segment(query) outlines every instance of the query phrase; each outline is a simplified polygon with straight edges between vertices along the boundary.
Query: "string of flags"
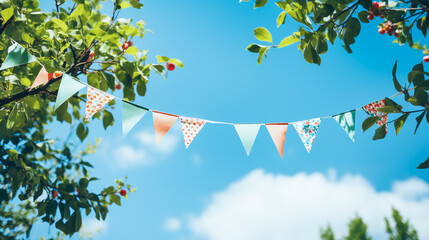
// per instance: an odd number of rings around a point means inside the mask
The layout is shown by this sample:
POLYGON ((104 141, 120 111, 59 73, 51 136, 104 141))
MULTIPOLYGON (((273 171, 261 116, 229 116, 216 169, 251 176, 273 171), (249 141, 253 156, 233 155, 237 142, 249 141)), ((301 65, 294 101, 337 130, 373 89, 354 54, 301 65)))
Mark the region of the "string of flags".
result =
MULTIPOLYGON (((356 112, 359 108, 331 116, 317 118, 301 121, 286 123, 257 123, 245 124, 222 122, 208 120, 181 116, 149 109, 109 94, 99 89, 93 87, 63 72, 55 104, 55 109, 57 109, 67 100, 85 87, 87 87, 87 98, 85 110, 85 119, 86 121, 99 111, 109 102, 115 98, 122 102, 122 132, 124 137, 150 110, 152 112, 156 142, 158 145, 179 117, 186 149, 195 138, 206 123, 233 125, 242 143, 247 155, 249 155, 260 128, 262 124, 266 127, 281 157, 283 157, 285 139, 289 124, 292 124, 299 135, 308 153, 311 149, 322 120, 328 118, 333 118, 349 136, 354 143, 355 133, 355 120, 356 112)), ((33 62, 38 62, 37 58, 28 53, 21 45, 14 41, 8 50, 8 55, 0 68, 0 71, 6 69, 27 64, 33 62)), ((381 126, 385 124, 387 133, 387 116, 378 110, 386 105, 384 99, 363 106, 362 108, 368 115, 381 117, 377 124, 381 126)), ((39 73, 29 89, 44 85, 52 78, 52 74, 47 72, 43 65, 39 62, 42 67, 39 73)))

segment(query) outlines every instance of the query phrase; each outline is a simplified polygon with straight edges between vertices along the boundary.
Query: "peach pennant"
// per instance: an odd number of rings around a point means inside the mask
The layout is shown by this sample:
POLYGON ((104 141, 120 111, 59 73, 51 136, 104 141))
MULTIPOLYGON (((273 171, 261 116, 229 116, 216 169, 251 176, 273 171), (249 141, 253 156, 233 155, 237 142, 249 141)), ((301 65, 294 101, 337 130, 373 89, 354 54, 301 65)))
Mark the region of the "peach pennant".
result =
POLYGON ((50 75, 46 70, 45 67, 42 67, 36 78, 30 88, 30 90, 40 85, 43 85, 49 82, 51 73, 50 75))
POLYGON ((158 144, 169 130, 179 116, 161 112, 156 111, 152 111, 153 113, 153 117, 155 133, 155 136, 157 144, 158 144))
POLYGON ((288 123, 273 123, 269 124, 265 124, 266 127, 271 136, 278 151, 282 159, 283 156, 284 146, 286 134, 287 133, 288 123))

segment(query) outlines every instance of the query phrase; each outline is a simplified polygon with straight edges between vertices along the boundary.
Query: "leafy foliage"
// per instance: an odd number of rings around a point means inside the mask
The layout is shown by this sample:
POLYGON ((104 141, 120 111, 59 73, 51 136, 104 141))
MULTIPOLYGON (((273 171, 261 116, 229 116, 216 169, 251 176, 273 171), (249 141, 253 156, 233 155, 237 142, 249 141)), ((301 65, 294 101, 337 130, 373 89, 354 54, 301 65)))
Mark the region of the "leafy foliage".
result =
MULTIPOLYGON (((413 35, 420 32, 425 38, 429 27, 427 17, 429 13, 429 1, 412 0, 408 1, 400 0, 387 1, 383 0, 377 3, 375 8, 371 0, 338 1, 334 0, 323 1, 307 0, 280 0, 275 3, 280 10, 280 14, 276 21, 278 27, 287 23, 286 19, 291 19, 299 24, 299 28, 290 35, 286 37, 277 45, 250 44, 247 48, 248 51, 259 54, 257 61, 259 65, 262 61, 263 56, 267 57, 268 50, 275 48, 281 48, 298 42, 297 48, 302 51, 304 58, 308 63, 321 64, 321 55, 328 51, 328 41, 333 44, 340 39, 346 52, 352 53, 351 47, 355 42, 360 33, 363 26, 376 16, 381 18, 379 27, 383 34, 387 31, 389 35, 395 34, 394 43, 401 45, 407 44, 411 48, 419 50, 425 54, 429 54, 428 48, 415 41, 413 35)), ((415 133, 424 119, 429 124, 429 103, 428 98, 429 80, 425 78, 429 75, 424 69, 423 63, 416 64, 408 74, 408 82, 402 86, 396 76, 397 62, 395 63, 392 71, 394 88, 405 98, 412 108, 420 108, 416 110, 404 111, 402 107, 389 98, 385 99, 386 106, 380 110, 386 114, 401 115, 392 121, 397 135, 411 114, 417 113, 415 133), (413 89, 413 95, 409 94, 413 89)), ((255 36, 258 40, 272 42, 271 33, 262 26, 255 30, 255 36), (261 38, 260 29, 264 29, 264 35, 269 37, 261 38)), ((368 117, 362 125, 364 132, 378 121, 380 117, 368 117)), ((385 126, 381 126, 375 130, 373 140, 383 139, 386 135, 385 126)), ((255 4, 255 8, 264 6, 265 4, 259 4, 255 4)))
MULTIPOLYGON (((386 228, 386 232, 389 236, 389 240, 418 240, 418 236, 416 231, 411 225, 408 220, 405 221, 397 210, 393 208, 392 211, 392 217, 394 221, 395 225, 392 227, 388 219, 389 218, 385 218, 386 228)), ((367 226, 361 218, 357 216, 356 218, 352 219, 348 225, 348 235, 343 238, 346 240, 371 240, 372 238, 368 235, 367 230, 367 226)), ((320 235, 322 240, 336 240, 332 228, 328 225, 327 229, 322 229, 320 235)))
MULTIPOLYGON (((93 192, 93 183, 97 178, 90 176, 88 169, 93 167, 91 163, 85 160, 85 156, 94 152, 97 144, 88 144, 86 148, 80 145, 88 137, 89 130, 81 115, 86 95, 75 95, 54 112, 53 108, 61 77, 55 77, 46 84, 30 90, 29 87, 42 67, 36 62, 0 71, 0 180, 2 186, 0 190, 0 239, 11 239, 28 238, 33 223, 38 220, 53 225, 63 233, 70 236, 79 231, 82 224, 82 216, 92 214, 98 219, 105 219, 111 204, 121 205, 120 189, 127 188, 129 193, 134 191, 129 185, 117 179, 115 186, 107 186, 99 192, 93 192), (48 126, 54 122, 64 122, 71 125, 69 136, 64 140, 47 139, 48 126)), ((165 58, 157 63, 146 63, 147 50, 140 50, 128 42, 132 39, 144 37, 146 24, 142 21, 133 23, 131 19, 119 18, 119 14, 126 8, 140 9, 144 5, 135 0, 114 0, 111 14, 107 15, 102 10, 102 0, 83 1, 79 0, 68 1, 62 0, 52 1, 54 9, 50 12, 42 12, 37 0, 0 1, 0 59, 3 63, 12 38, 23 46, 43 64, 48 72, 62 71, 74 77, 86 78, 88 84, 109 92, 118 91, 117 84, 123 85, 122 91, 125 99, 132 101, 137 95, 144 96, 147 89, 146 85, 152 71, 164 75, 165 71, 165 59, 183 68, 181 60, 165 58)), ((111 101, 108 107, 94 115, 93 119, 101 119, 105 129, 114 124, 114 118, 109 110, 115 103, 111 101)))

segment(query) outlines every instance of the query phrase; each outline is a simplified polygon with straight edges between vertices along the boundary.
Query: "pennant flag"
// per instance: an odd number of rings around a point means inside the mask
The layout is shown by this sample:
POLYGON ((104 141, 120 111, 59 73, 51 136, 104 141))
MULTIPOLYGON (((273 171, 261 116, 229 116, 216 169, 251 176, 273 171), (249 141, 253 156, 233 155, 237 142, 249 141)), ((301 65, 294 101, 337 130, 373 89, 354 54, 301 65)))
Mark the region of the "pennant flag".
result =
POLYGON ((333 116, 333 117, 338 123, 346 132, 352 140, 354 143, 355 129, 355 110, 354 110, 336 115, 333 116))
POLYGON ((205 120, 193 118, 184 117, 180 117, 182 130, 185 144, 186 148, 187 148, 202 128, 206 122, 205 120))
POLYGON ((87 99, 86 106, 85 119, 86 121, 92 116, 100 110, 101 110, 106 103, 110 102, 114 98, 113 96, 102 91, 98 89, 88 86, 87 93, 87 99))
POLYGON ((122 117, 123 115, 122 124, 122 128, 123 136, 125 137, 126 135, 142 117, 147 113, 148 109, 138 106, 129 102, 123 100, 122 117))
POLYGON ((246 152, 248 156, 250 152, 257 135, 260 127, 260 124, 234 124, 234 126, 239 136, 246 151, 246 152))
MULTIPOLYGON (((370 116, 380 116, 381 118, 380 120, 375 123, 380 126, 381 126, 384 124, 387 123, 387 114, 386 116, 383 112, 379 112, 378 109, 385 106, 385 100, 383 99, 369 104, 361 108, 370 116)), ((387 134, 388 127, 387 124, 385 125, 386 131, 387 134)))
POLYGON ((2 65, 0 69, 0 71, 9 68, 26 64, 37 61, 37 58, 27 52, 22 46, 17 43, 12 44, 8 49, 8 55, 2 65))
POLYGON ((155 136, 157 144, 158 144, 169 130, 179 116, 161 112, 156 111, 152 111, 153 113, 153 117, 155 133, 155 136))
POLYGON ((57 109, 68 99, 73 95, 80 90, 85 87, 85 85, 76 79, 69 75, 64 73, 62 77, 55 104, 55 109, 57 109))
POLYGON ((49 82, 51 73, 50 75, 46 70, 45 67, 42 67, 42 68, 34 81, 30 88, 30 90, 40 85, 43 85, 49 82))
POLYGON ((316 136, 316 134, 321 122, 321 118, 314 118, 316 119, 312 119, 304 121, 293 123, 293 125, 298 133, 304 144, 306 149, 307 149, 308 153, 310 152, 312 145, 316 136))
POLYGON ((274 123, 270 124, 265 124, 266 127, 270 134, 281 157, 283 157, 283 154, 285 139, 288 126, 288 123, 274 123))

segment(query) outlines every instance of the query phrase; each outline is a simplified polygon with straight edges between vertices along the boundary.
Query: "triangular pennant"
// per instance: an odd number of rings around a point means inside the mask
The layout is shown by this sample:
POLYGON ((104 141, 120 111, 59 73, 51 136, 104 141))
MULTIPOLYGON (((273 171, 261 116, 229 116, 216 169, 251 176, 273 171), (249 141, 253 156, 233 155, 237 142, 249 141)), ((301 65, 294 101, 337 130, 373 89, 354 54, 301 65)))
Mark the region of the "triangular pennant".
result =
POLYGON ((67 74, 63 74, 62 77, 57 96, 55 105, 55 109, 57 109, 68 99, 73 95, 80 90, 85 87, 85 85, 77 80, 75 79, 71 76, 67 74))
POLYGON ((266 127, 272 138, 279 153, 282 158, 283 156, 284 146, 286 134, 288 126, 288 123, 273 123, 271 124, 265 124, 266 127))
POLYGON ((375 123, 380 126, 381 126, 384 124, 385 124, 386 132, 387 134, 388 127, 386 123, 387 123, 387 115, 385 115, 385 113, 378 111, 378 109, 385 106, 385 100, 383 99, 366 105, 363 107, 362 108, 368 115, 373 116, 380 116, 381 118, 380 120, 375 123))
POLYGON ((46 70, 45 67, 42 67, 40 71, 30 88, 30 90, 40 85, 43 85, 49 82, 51 75, 50 77, 51 73, 50 75, 46 70))
POLYGON ((254 142, 258 133, 260 126, 260 124, 234 124, 234 126, 239 136, 246 151, 247 155, 249 155, 254 142))
POLYGON ((32 55, 25 50, 22 46, 17 43, 12 44, 8 49, 8 55, 3 63, 0 68, 0 71, 9 68, 26 64, 37 61, 37 58, 32 55))
POLYGON ((122 128, 123 136, 125 136, 134 126, 147 112, 149 110, 144 108, 128 102, 124 101, 121 102, 123 102, 122 115, 123 116, 122 123, 122 128))
POLYGON ((155 133, 155 136, 157 144, 158 144, 169 130, 179 116, 161 112, 156 111, 152 111, 153 113, 153 117, 155 133))
POLYGON ((205 120, 193 118, 185 117, 180 117, 182 130, 185 144, 186 148, 187 148, 199 132, 202 129, 206 122, 205 120))
POLYGON ((354 143, 355 129, 355 110, 354 110, 347 112, 343 113, 333 116, 333 117, 338 123, 346 132, 348 135, 352 140, 354 143))
POLYGON ((317 118, 313 119, 292 123, 303 142, 305 147, 309 154, 313 143, 317 132, 321 122, 321 118, 317 118))
POLYGON ((87 99, 86 106, 85 119, 86 121, 92 116, 100 110, 102 109, 105 104, 111 101, 114 97, 111 95, 98 89, 88 86, 87 93, 87 99))

